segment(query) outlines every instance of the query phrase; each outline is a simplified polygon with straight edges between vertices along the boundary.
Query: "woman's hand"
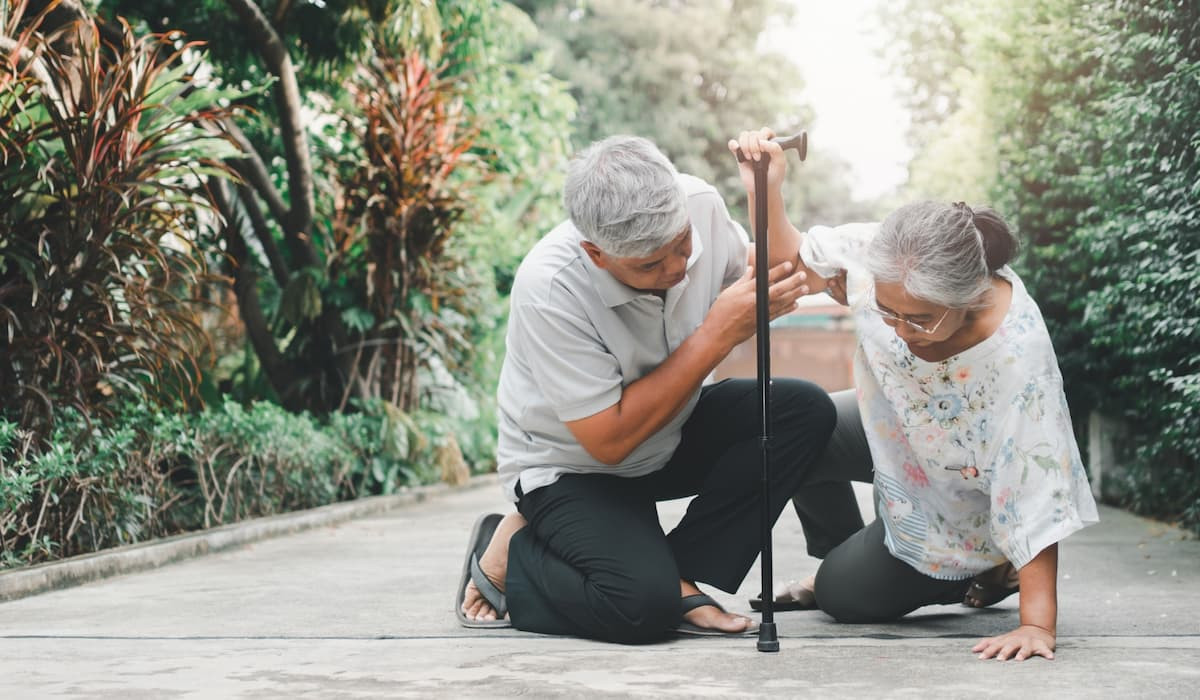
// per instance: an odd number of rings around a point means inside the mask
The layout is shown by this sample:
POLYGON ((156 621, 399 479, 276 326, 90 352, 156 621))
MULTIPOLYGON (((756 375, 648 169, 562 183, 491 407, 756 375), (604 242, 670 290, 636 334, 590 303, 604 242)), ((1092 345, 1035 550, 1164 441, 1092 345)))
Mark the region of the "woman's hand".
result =
POLYGON ((1024 660, 1032 656, 1039 655, 1047 659, 1053 659, 1056 639, 1055 634, 1048 630, 1032 625, 1022 625, 1015 630, 1001 636, 982 639, 971 650, 978 653, 980 659, 996 658, 1003 661, 1011 658, 1018 661, 1024 660))
POLYGON ((747 193, 753 195, 755 190, 754 171, 754 162, 768 157, 770 161, 767 177, 768 188, 777 190, 782 183, 787 169, 787 164, 781 146, 768 140, 775 136, 774 131, 766 126, 756 131, 742 131, 736 139, 731 139, 728 143, 728 148, 735 157, 740 147, 745 160, 739 163, 739 172, 747 193))
POLYGON ((841 270, 837 275, 826 280, 826 287, 825 291, 836 301, 840 304, 845 306, 849 306, 847 292, 847 270, 841 270))
POLYGON ((1053 660, 1057 611, 1057 597, 1056 590, 1058 545, 1052 544, 1041 551, 1029 562, 1018 570, 1020 597, 1020 615, 1021 625, 1015 630, 1004 635, 983 639, 973 647, 972 651, 979 653, 979 658, 984 659, 995 657, 999 660, 1015 659, 1020 661, 1036 654, 1053 660))

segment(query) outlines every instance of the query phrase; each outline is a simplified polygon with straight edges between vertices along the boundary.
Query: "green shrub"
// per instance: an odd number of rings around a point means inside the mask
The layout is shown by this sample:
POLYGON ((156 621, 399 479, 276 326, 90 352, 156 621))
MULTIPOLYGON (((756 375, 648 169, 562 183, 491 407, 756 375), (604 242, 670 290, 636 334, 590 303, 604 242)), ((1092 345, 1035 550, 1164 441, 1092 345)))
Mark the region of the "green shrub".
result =
POLYGON ((450 436, 466 435, 457 422, 438 414, 420 413, 410 418, 382 400, 361 405, 356 412, 333 414, 325 425, 307 414, 290 414, 275 403, 257 402, 248 407, 229 401, 196 414, 173 413, 145 403, 126 403, 109 418, 88 422, 78 410, 69 407, 56 412, 54 430, 42 448, 30 431, 0 417, 0 567, 19 566, 261 516, 317 506, 363 496, 392 493, 401 487, 434 482, 442 476, 437 457, 450 436))

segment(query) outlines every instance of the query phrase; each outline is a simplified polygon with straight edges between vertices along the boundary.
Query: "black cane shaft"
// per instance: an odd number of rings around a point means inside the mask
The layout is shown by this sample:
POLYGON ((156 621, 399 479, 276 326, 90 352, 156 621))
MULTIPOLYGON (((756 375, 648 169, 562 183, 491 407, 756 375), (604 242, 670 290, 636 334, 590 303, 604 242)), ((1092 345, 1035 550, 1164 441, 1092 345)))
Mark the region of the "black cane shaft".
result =
POLYGON ((761 425, 762 490, 761 513, 762 541, 761 558, 762 585, 761 589, 762 615, 758 645, 759 651, 779 651, 774 620, 772 525, 770 514, 770 472, 771 406, 769 277, 767 202, 767 159, 755 162, 755 244, 757 357, 758 361, 758 386, 761 402, 761 425))

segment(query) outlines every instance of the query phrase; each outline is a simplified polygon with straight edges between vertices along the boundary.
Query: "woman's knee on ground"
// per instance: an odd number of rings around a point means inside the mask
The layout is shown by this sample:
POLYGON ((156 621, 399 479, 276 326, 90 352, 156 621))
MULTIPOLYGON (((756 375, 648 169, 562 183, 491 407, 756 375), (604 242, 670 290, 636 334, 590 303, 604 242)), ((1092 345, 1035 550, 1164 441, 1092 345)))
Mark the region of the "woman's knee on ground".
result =
POLYGON ((819 567, 814 584, 814 591, 817 604, 820 609, 840 623, 861 624, 891 621, 903 616, 904 611, 897 611, 887 592, 886 582, 872 580, 868 572, 854 570, 848 563, 838 559, 836 548, 819 567))

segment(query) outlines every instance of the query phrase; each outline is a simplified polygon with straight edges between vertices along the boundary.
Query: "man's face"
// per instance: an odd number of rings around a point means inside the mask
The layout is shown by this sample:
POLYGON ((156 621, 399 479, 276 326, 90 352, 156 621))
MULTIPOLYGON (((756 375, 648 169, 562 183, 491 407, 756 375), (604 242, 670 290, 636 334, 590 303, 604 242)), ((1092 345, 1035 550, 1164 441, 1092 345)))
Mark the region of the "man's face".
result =
POLYGON ((606 270, 622 283, 639 291, 650 292, 664 291, 680 283, 686 275, 687 262, 692 252, 691 227, 690 223, 676 237, 663 246, 644 257, 617 257, 609 255, 590 242, 584 241, 582 245, 596 266, 606 270))

